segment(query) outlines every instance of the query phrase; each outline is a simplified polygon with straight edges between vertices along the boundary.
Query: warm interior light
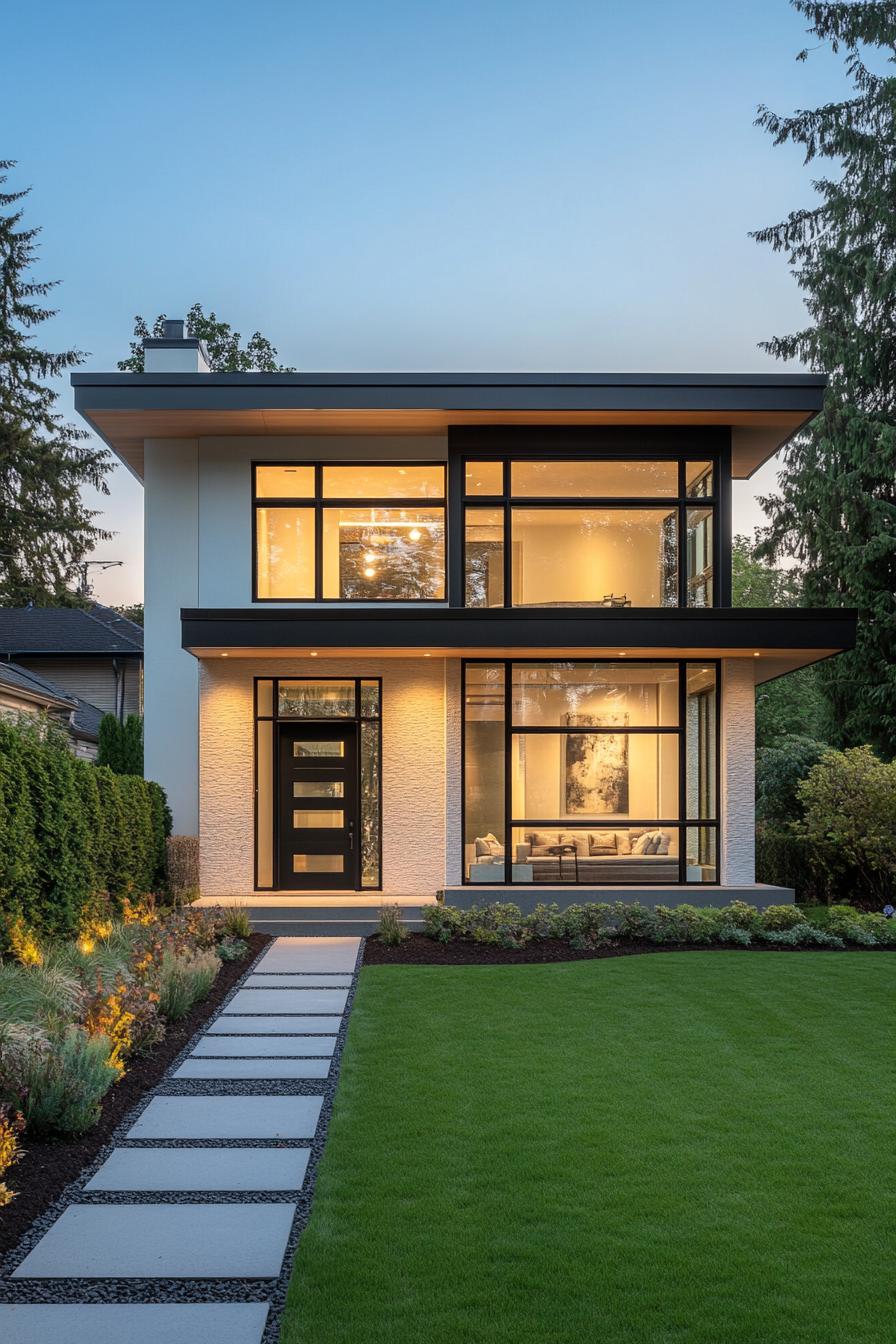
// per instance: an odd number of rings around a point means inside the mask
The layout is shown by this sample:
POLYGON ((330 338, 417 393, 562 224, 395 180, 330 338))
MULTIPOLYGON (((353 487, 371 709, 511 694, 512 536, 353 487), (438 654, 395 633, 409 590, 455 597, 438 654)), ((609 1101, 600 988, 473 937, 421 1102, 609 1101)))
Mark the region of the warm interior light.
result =
POLYGON ((309 655, 311 657, 317 657, 318 655, 317 651, 311 651, 309 655))
POLYGON ((374 563, 377 557, 372 552, 368 552, 364 558, 367 565, 374 563))
POLYGON ((757 658, 760 657, 760 653, 755 651, 753 656, 757 658))
POLYGON ((367 566, 363 572, 365 577, 369 578, 373 578, 376 574, 376 570, 371 566, 367 566))
POLYGON ((413 541, 418 541, 422 534, 419 529, 415 527, 409 533, 409 538, 413 541))
POLYGON ((621 651, 618 656, 622 657, 627 656, 627 652, 625 651, 621 651))

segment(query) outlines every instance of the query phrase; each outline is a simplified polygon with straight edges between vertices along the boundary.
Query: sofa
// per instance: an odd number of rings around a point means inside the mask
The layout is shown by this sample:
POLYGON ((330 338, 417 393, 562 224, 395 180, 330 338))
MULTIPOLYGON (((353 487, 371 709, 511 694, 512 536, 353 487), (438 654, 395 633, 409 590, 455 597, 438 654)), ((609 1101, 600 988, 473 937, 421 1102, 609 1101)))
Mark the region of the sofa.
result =
MULTIPOLYGON (((579 884, 610 885, 618 883, 678 883, 679 863, 677 854, 670 853, 675 834, 660 827, 621 828, 590 831, 577 829, 568 831, 535 829, 524 832, 524 842, 516 845, 512 873, 513 882, 530 881, 537 883, 568 882, 577 880, 579 884), (575 855, 567 854, 561 857, 551 853, 551 849, 561 845, 574 847, 575 855)), ((476 838, 474 862, 470 870, 470 881, 503 881, 504 848, 494 835, 476 838), (501 876, 489 876, 489 868, 501 870, 501 876)))

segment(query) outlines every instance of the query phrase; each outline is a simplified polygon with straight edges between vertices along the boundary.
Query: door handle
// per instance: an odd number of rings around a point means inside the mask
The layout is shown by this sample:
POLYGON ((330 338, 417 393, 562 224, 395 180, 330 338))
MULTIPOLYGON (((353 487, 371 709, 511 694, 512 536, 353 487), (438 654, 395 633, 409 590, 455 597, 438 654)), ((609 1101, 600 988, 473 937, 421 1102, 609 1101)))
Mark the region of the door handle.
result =
POLYGON ((354 846, 354 822, 350 820, 348 823, 348 832, 349 850, 353 852, 354 846))

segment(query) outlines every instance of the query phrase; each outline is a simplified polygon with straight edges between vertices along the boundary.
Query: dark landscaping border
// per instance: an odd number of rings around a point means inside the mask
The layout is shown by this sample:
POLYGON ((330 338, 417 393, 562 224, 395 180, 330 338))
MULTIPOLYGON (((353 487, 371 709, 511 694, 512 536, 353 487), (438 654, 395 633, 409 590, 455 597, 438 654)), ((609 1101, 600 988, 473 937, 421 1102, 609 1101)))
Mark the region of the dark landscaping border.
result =
POLYGON ((719 943, 657 944, 635 940, 614 940, 608 946, 577 951, 562 939, 533 939, 525 948, 515 949, 477 942, 467 938, 456 938, 446 944, 421 933, 412 933, 400 945, 390 946, 382 942, 378 935, 366 938, 364 945, 364 965, 428 965, 432 966, 546 964, 670 952, 719 952, 792 954, 809 952, 826 954, 896 952, 896 946, 883 947, 849 946, 842 948, 827 948, 819 946, 789 947, 758 942, 749 946, 719 943))
MULTIPOLYGON (((211 1016, 217 1016, 236 993, 274 940, 266 935, 254 935, 264 940, 250 964, 239 963, 241 971, 211 1014, 203 1012, 201 1024, 169 1063, 157 1085, 148 1089, 78 1176, 32 1225, 15 1248, 0 1265, 0 1303, 180 1303, 263 1302, 271 1304, 261 1344, 276 1344, 299 1239, 310 1217, 319 1163, 325 1146, 364 949, 362 938, 351 979, 327 1078, 303 1080, 175 1080, 171 1075, 190 1054, 211 1016), (132 1204, 141 1202, 200 1203, 295 1202, 296 1211, 278 1279, 56 1279, 12 1279, 8 1277, 70 1203, 132 1204), (152 1192, 150 1198, 129 1192, 84 1193, 83 1188, 117 1144, 125 1141, 128 1146, 231 1147, 231 1140, 126 1140, 127 1132, 155 1095, 316 1095, 323 1099, 314 1139, 279 1141, 279 1145, 309 1149, 309 1162, 300 1192, 247 1192, 233 1193, 152 1192)), ((270 1146, 270 1140, 240 1140, 240 1146, 270 1146)))
POLYGON ((0 1211, 0 1258, 15 1249, 34 1221, 62 1196, 68 1186, 76 1182, 101 1149, 105 1149, 124 1119, 148 1092, 159 1084, 184 1047, 218 1010, 233 988, 245 975, 247 966, 255 961, 271 942, 270 934, 253 933, 249 941, 249 959, 223 963, 208 995, 178 1022, 167 1024, 164 1039, 144 1055, 132 1056, 122 1079, 111 1088, 103 1100, 101 1116, 97 1124, 80 1136, 53 1140, 23 1139, 24 1157, 8 1172, 7 1183, 18 1193, 10 1205, 0 1211))

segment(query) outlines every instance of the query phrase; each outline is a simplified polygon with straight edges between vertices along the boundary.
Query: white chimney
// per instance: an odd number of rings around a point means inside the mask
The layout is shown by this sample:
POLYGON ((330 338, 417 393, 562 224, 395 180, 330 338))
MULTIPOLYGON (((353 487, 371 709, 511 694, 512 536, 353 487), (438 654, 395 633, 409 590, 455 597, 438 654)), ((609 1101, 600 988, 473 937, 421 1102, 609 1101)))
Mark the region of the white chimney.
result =
POLYGON ((185 322, 181 319, 164 321, 162 338, 148 338, 144 340, 144 373, 208 373, 210 369, 208 355, 204 342, 197 338, 185 335, 185 322))

